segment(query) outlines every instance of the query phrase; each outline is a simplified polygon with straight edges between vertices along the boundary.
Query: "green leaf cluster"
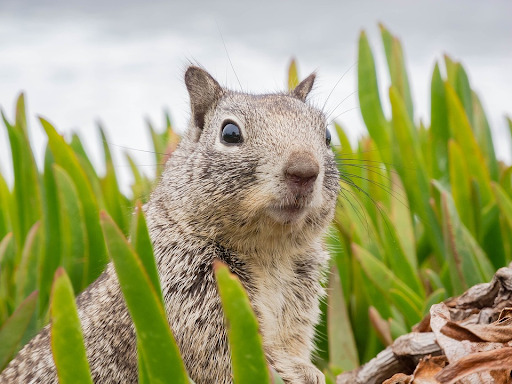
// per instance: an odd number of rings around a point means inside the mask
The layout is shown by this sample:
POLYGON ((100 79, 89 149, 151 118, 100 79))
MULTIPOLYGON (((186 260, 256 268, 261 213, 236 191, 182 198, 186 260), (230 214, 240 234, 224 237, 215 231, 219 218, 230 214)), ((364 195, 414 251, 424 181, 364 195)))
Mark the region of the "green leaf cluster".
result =
MULTIPOLYGON (((462 64, 446 56, 434 66, 431 79, 429 122, 421 121, 415 113, 402 47, 397 37, 380 25, 381 39, 389 76, 389 88, 385 91, 378 80, 373 50, 364 31, 360 34, 357 68, 359 106, 369 134, 352 144, 343 125, 333 122, 340 144, 333 147, 340 173, 341 189, 334 220, 325 239, 332 256, 317 338, 319 346, 314 362, 326 373, 327 383, 334 383, 337 373, 355 368, 376 355, 391 340, 408 331, 428 312, 431 305, 490 279, 496 269, 512 261, 512 167, 496 158, 490 127, 480 101, 462 64), (384 111, 385 104, 390 105, 390 114, 384 111)), ((134 180, 130 198, 121 191, 105 129, 99 128, 104 153, 103 174, 93 165, 77 134, 65 140, 45 118, 39 121, 48 138, 43 167, 37 167, 31 146, 25 113, 24 95, 19 96, 13 121, 1 112, 11 148, 14 179, 10 184, 0 172, 0 370, 40 328, 52 320, 52 347, 60 382, 92 382, 73 296, 97 278, 111 258, 137 333, 140 383, 189 382, 187 374, 166 317, 158 275, 140 201, 145 201, 165 162, 179 141, 166 114, 163 134, 147 124, 154 146, 156 170, 150 177, 140 170, 131 156, 126 154, 134 180)), ((235 383, 281 382, 265 361, 258 324, 240 282, 219 262, 214 267, 228 328, 235 383)), ((288 88, 293 88, 299 81, 297 63, 293 60, 288 71, 288 88)), ((507 120, 512 133, 512 119, 507 120)))
POLYGON ((330 280, 340 284, 330 294, 343 295, 343 304, 329 304, 327 314, 339 308, 325 329, 318 330, 326 335, 327 345, 318 363, 349 370, 375 356, 389 341, 406 332, 427 314, 432 304, 461 293, 471 286, 489 280, 496 269, 511 262, 512 168, 496 157, 490 128, 479 98, 472 88, 463 65, 447 56, 435 65, 431 78, 431 107, 429 123, 421 120, 415 114, 403 52, 399 39, 380 24, 381 37, 389 75, 389 86, 386 92, 378 78, 373 50, 365 32, 359 36, 358 65, 358 96, 361 113, 369 134, 361 138, 353 149, 343 126, 334 123, 341 145, 334 148, 341 177, 341 190, 334 222, 327 240, 333 255, 333 269, 330 280), (391 114, 385 114, 383 104, 390 104, 391 114), (378 313, 378 319, 369 313, 370 306, 378 313), (352 356, 350 365, 341 356, 352 356), (332 338, 337 332, 345 337, 332 338))

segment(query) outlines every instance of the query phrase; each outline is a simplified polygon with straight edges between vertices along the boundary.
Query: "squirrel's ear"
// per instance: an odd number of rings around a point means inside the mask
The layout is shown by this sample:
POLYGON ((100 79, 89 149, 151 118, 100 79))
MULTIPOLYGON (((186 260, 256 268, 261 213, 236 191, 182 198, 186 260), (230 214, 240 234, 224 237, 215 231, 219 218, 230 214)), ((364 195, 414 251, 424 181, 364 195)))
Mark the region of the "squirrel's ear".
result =
POLYGON ((294 97, 304 102, 305 102, 306 99, 314 84, 315 78, 316 77, 315 73, 312 73, 305 79, 295 87, 291 93, 294 97))
POLYGON ((221 96, 223 91, 222 88, 214 78, 202 68, 195 66, 189 66, 185 74, 185 83, 188 90, 191 104, 191 110, 195 125, 202 130, 204 126, 204 119, 205 115, 212 106, 214 106, 221 96))

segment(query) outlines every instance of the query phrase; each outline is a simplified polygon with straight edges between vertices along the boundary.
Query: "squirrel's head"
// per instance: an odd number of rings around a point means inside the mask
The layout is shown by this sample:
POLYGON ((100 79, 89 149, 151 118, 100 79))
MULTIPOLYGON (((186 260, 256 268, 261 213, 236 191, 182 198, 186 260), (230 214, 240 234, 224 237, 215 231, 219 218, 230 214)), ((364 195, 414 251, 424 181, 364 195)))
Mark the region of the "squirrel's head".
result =
POLYGON ((190 96, 191 112, 189 131, 170 161, 163 178, 169 177, 168 187, 182 194, 181 201, 190 216, 186 220, 200 224, 202 233, 230 246, 257 245, 263 242, 285 242, 287 238, 298 244, 318 236, 326 227, 332 218, 339 188, 339 177, 333 153, 330 147, 330 136, 323 111, 306 104, 306 98, 313 86, 315 75, 310 75, 289 93, 255 95, 227 90, 203 69, 192 65, 186 70, 185 81, 190 96))

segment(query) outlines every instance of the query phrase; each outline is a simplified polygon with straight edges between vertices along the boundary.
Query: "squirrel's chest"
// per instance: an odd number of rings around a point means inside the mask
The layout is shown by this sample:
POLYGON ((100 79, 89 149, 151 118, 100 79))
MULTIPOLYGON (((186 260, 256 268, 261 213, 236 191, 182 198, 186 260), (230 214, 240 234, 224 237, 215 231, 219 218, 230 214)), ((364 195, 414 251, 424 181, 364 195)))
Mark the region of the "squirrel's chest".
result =
POLYGON ((276 332, 282 332, 282 329, 294 328, 295 323, 302 321, 302 315, 307 316, 316 312, 319 297, 323 294, 320 282, 315 278, 319 275, 313 271, 308 271, 309 273, 302 273, 296 268, 283 268, 278 270, 268 270, 262 269, 254 271, 251 275, 253 279, 253 289, 249 290, 249 298, 260 323, 260 326, 265 334, 276 332))

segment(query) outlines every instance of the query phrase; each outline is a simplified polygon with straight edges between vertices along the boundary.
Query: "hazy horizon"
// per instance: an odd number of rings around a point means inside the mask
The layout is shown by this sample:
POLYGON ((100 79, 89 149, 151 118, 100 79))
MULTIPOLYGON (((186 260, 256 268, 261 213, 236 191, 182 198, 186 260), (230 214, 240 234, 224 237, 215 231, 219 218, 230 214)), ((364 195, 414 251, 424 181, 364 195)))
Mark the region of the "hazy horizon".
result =
MULTIPOLYGON (((25 91, 32 139, 39 161, 46 141, 35 115, 44 115, 63 133, 78 131, 97 165, 101 160, 101 146, 95 125, 98 120, 105 126, 110 141, 118 146, 147 150, 150 146, 144 119, 149 118, 160 128, 163 123, 163 110, 169 110, 176 129, 183 131, 188 115, 188 98, 182 79, 184 69, 190 61, 199 62, 223 84, 235 89, 240 89, 224 48, 224 41, 243 89, 258 92, 281 90, 285 87, 287 66, 292 57, 297 58, 301 77, 316 69, 319 78, 311 102, 321 106, 342 74, 348 71, 329 99, 328 109, 333 109, 342 99, 347 98, 338 109, 339 120, 351 133, 353 140, 365 132, 354 92, 356 83, 357 40, 361 29, 367 30, 377 60, 382 93, 386 94, 388 81, 377 23, 382 22, 402 40, 415 106, 415 119, 428 122, 431 73, 435 63, 445 53, 464 64, 472 83, 482 100, 493 130, 496 150, 500 158, 510 162, 512 158, 508 129, 503 116, 512 113, 512 2, 442 1, 301 2, 265 0, 249 5, 234 1, 209 2, 203 1, 180 3, 157 1, 147 4, 139 0, 119 1, 25 1, 1 0, 0 6, 0 105, 9 119, 13 118, 14 103, 19 92, 25 91)), ((0 131, 0 170, 10 175, 10 160, 5 129, 0 131)), ((124 191, 130 178, 120 147, 113 147, 124 191)), ((137 161, 151 170, 152 156, 133 151, 137 161)))

